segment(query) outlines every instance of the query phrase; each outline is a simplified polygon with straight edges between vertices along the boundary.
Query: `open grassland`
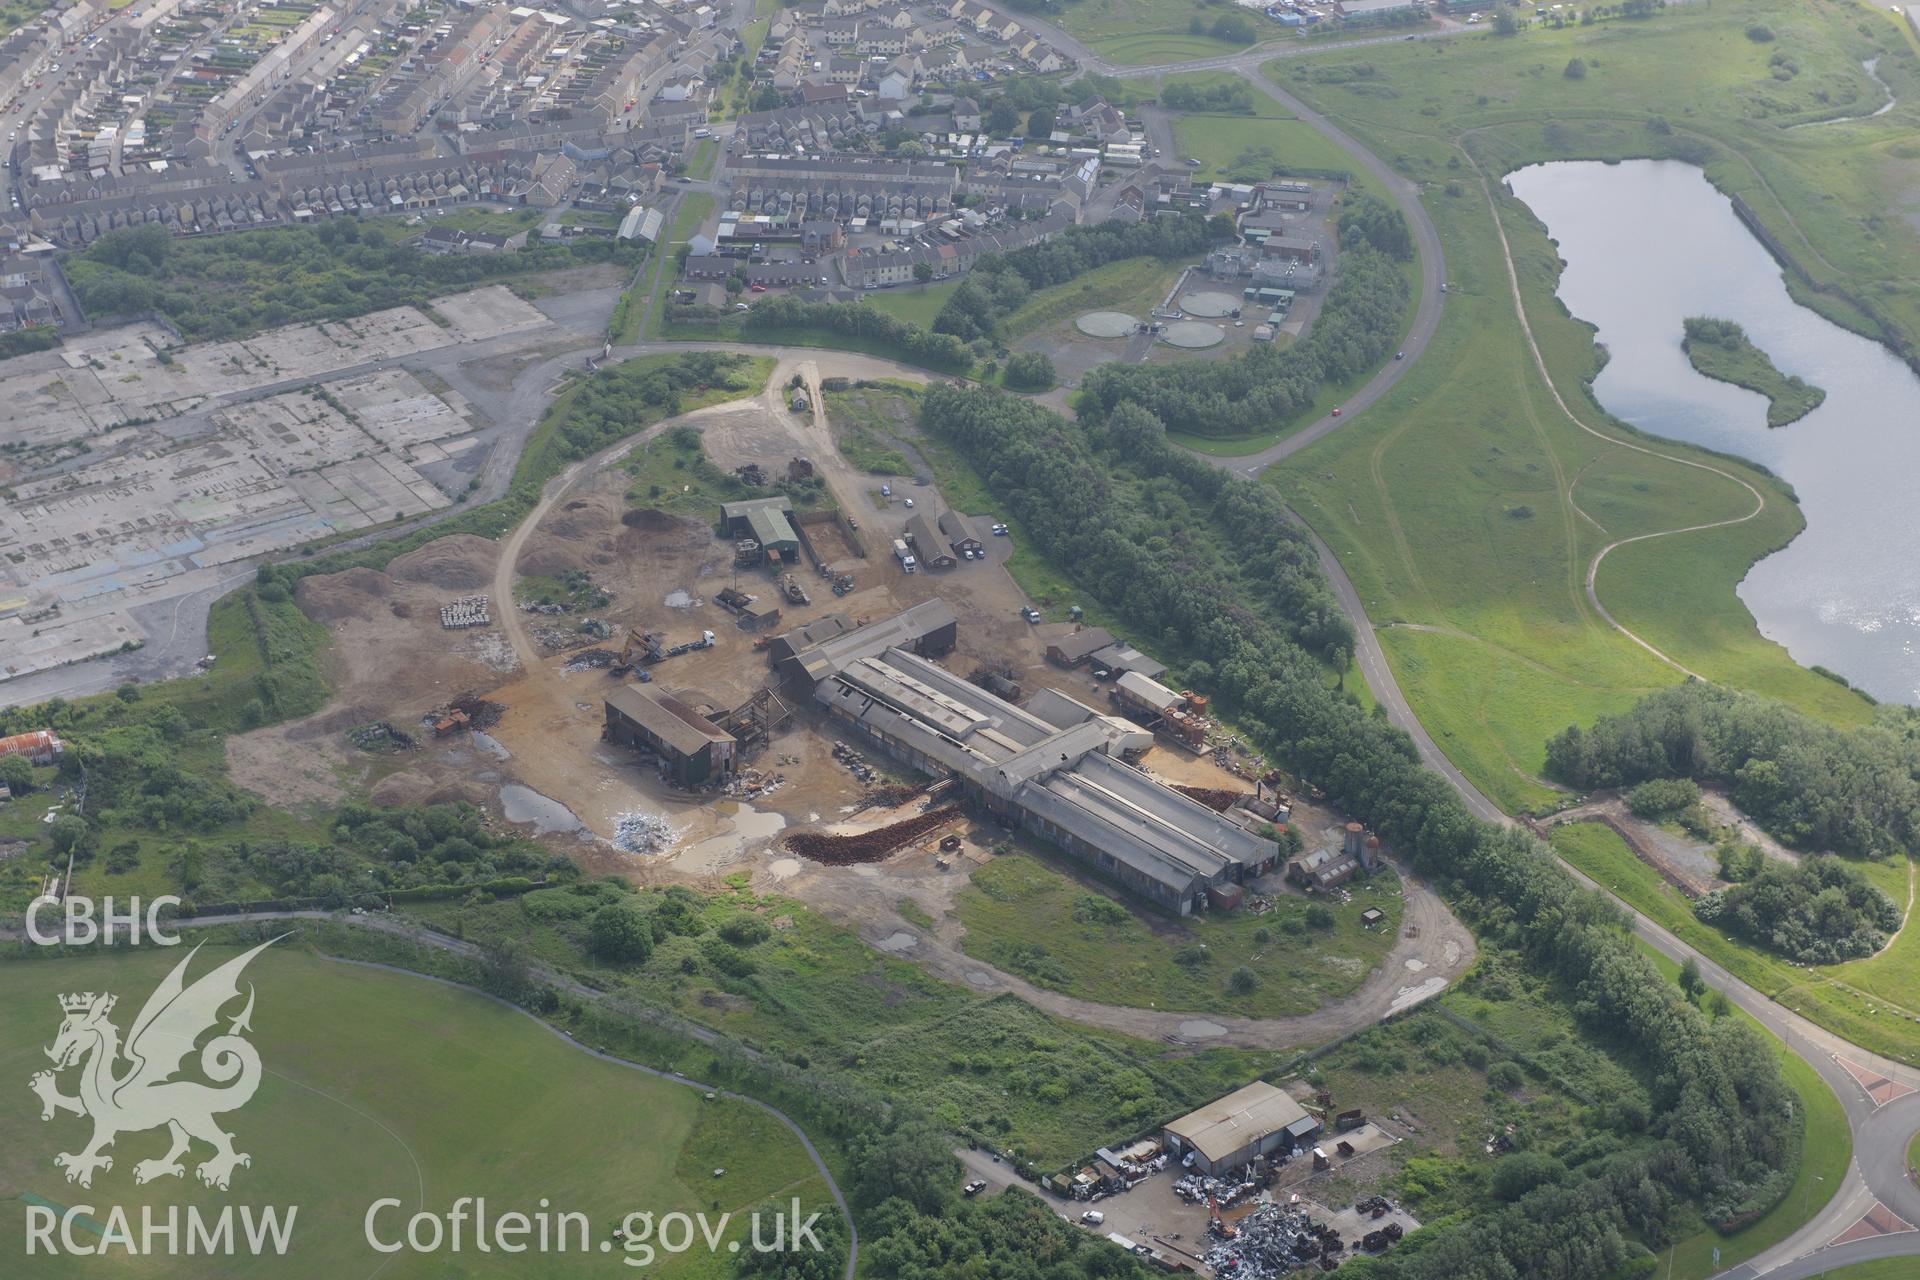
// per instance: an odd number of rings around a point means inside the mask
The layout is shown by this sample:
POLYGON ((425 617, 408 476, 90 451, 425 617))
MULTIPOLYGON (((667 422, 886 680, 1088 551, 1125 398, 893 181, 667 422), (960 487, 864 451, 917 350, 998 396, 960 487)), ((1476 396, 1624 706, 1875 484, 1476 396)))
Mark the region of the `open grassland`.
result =
MULTIPOLYGON (((1401 169, 1431 182, 1425 199, 1444 240, 1451 282, 1443 325, 1417 366, 1363 417, 1277 469, 1271 480, 1338 553, 1376 624, 1397 677, 1442 749, 1492 798, 1510 808, 1551 804, 1556 792, 1539 778, 1548 733, 1623 708, 1646 691, 1684 678, 1680 668, 1775 698, 1834 723, 1858 723, 1870 710, 1856 695, 1799 667, 1759 633, 1734 588, 1754 560, 1787 542, 1803 524, 1789 493, 1756 468, 1640 436, 1606 417, 1584 385, 1599 366, 1590 328, 1570 318, 1554 296, 1558 260, 1541 227, 1517 201, 1497 197, 1527 313, 1558 390, 1591 433, 1567 417, 1538 374, 1517 321, 1486 187, 1447 125, 1477 127, 1490 113, 1472 106, 1476 92, 1514 80, 1516 105, 1533 111, 1535 123, 1480 127, 1471 140, 1491 179, 1519 160, 1547 156, 1544 89, 1509 60, 1538 65, 1534 44, 1487 39, 1373 47, 1278 70, 1401 169), (1740 518, 1754 509, 1756 492, 1764 501, 1756 517, 1717 529, 1623 544, 1602 560, 1595 590, 1615 619, 1680 664, 1671 666, 1608 624, 1586 597, 1587 568, 1603 547, 1644 534, 1740 518), (1473 60, 1426 50, 1456 45, 1473 60)), ((1660 51, 1659 39, 1697 38, 1704 10, 1636 28, 1630 39, 1599 28, 1587 39, 1617 41, 1590 79, 1660 51)), ((1582 127, 1563 154, 1645 152, 1656 136, 1639 124, 1582 127)), ((1554 72, 1551 92, 1584 88, 1554 72)))
POLYGON ((1379 964, 1396 939, 1403 900, 1397 879, 1389 870, 1352 887, 1351 902, 1327 901, 1324 926, 1309 924, 1307 898, 1281 894, 1264 916, 1242 911, 1184 919, 1134 909, 1131 901, 1050 852, 1010 852, 979 868, 958 898, 958 918, 967 931, 962 944, 966 951, 1046 988, 1105 1003, 1261 1017, 1295 1016, 1352 993, 1379 964), (1371 906, 1386 913, 1383 922, 1368 929, 1359 916, 1371 906))
POLYGON ((1349 155, 1305 122, 1287 118, 1213 114, 1180 114, 1174 122, 1180 164, 1190 157, 1202 161, 1192 172, 1196 179, 1247 182, 1267 181, 1276 175, 1348 174, 1355 171, 1349 155))
POLYGON ((1176 1049, 1051 1018, 1013 995, 987 997, 933 977, 917 964, 878 953, 856 935, 788 899, 754 894, 738 876, 698 903, 698 932, 667 935, 641 964, 603 963, 584 952, 585 916, 567 914, 565 890, 540 891, 517 900, 481 905, 423 904, 419 916, 474 937, 502 930, 524 940, 532 958, 639 1005, 661 1008, 801 1067, 847 1075, 895 1099, 919 1105, 949 1128, 991 1137, 1050 1169, 1231 1089, 1290 1054, 1176 1049), (716 930, 744 915, 766 922, 767 936, 742 946, 726 945, 716 930))
POLYGON ((1539 159, 1675 155, 1697 158, 1716 187, 1742 199, 1809 277, 1812 287, 1788 274, 1795 295, 1841 323, 1910 351, 1920 339, 1920 223, 1902 215, 1920 195, 1920 59, 1898 16, 1844 0, 1756 0, 1739 6, 1674 5, 1649 22, 1608 21, 1589 26, 1381 46, 1268 65, 1269 73, 1372 139, 1377 152, 1412 177, 1444 182, 1452 139, 1504 125, 1497 153, 1505 166, 1539 159), (1877 73, 1892 89, 1898 105, 1881 117, 1798 128, 1794 126, 1870 114, 1887 96, 1860 64, 1877 56, 1877 73), (1585 66, 1579 79, 1564 73, 1575 57, 1585 66), (1772 35, 1756 41, 1749 26, 1772 35))
MULTIPOLYGON (((1768 1034, 1750 1016, 1735 1008, 1731 1014, 1762 1033, 1778 1059, 1783 1078, 1799 1097, 1796 1119, 1802 1131, 1801 1158, 1794 1183, 1768 1213, 1734 1232, 1723 1233, 1701 1222, 1693 1232, 1676 1231, 1678 1239, 1662 1252, 1663 1269, 1690 1280, 1713 1276, 1790 1237, 1835 1195, 1852 1159, 1851 1129, 1840 1101, 1807 1062, 1768 1034)), ((1680 967, 1649 947, 1642 947, 1651 962, 1671 980, 1676 980, 1680 967)))
MULTIPOLYGON (((85 1122, 67 1115, 42 1124, 37 1100, 24 1086, 59 1024, 59 993, 110 990, 121 995, 115 1020, 125 1029, 149 991, 189 949, 7 962, 0 988, 0 1024, 19 1031, 0 1044, 0 1068, 20 1086, 0 1092, 0 1125, 10 1138, 0 1151, 0 1184, 8 1195, 126 1207, 188 1205, 215 1212, 229 1200, 298 1207, 293 1247, 286 1258, 187 1258, 128 1261, 116 1274, 213 1280, 225 1277, 439 1276, 447 1274, 444 1255, 376 1255, 363 1238, 362 1220, 373 1200, 392 1196, 404 1205, 382 1221, 396 1232, 419 1207, 444 1213, 458 1196, 486 1196, 495 1211, 536 1211, 542 1202, 589 1215, 594 1247, 633 1209, 747 1211, 771 1196, 817 1199, 825 1188, 796 1138, 773 1118, 741 1102, 703 1100, 698 1092, 585 1054, 511 1009, 472 993, 398 974, 324 960, 282 944, 258 957, 245 973, 257 992, 251 1035, 266 1071, 255 1099, 221 1118, 252 1165, 236 1172, 231 1194, 203 1188, 191 1171, 207 1151, 195 1149, 185 1177, 135 1187, 134 1164, 165 1153, 165 1131, 124 1134, 114 1147, 115 1164, 84 1191, 65 1182, 52 1156, 84 1145, 85 1122)), ((586 1262, 555 1259, 530 1269, 525 1259, 467 1251, 460 1275, 575 1274, 586 1262)), ((727 1262, 700 1254, 661 1264, 674 1276, 723 1275, 727 1262)), ((92 1275, 98 1259, 36 1260, 34 1276, 92 1275)), ((16 1210, 0 1216, 0 1250, 23 1256, 23 1215, 16 1210)), ((193 963, 193 977, 239 954, 233 947, 208 946, 193 963)), ((744 1239, 744 1221, 728 1232, 744 1239)))
POLYGON ((1208 3, 1204 0, 1072 0, 1052 21, 1118 65, 1146 65, 1237 52, 1246 45, 1188 33, 1196 17, 1209 27, 1222 15, 1237 12, 1231 6, 1208 3))
POLYGON ((1730 937, 1695 918, 1687 900, 1636 857, 1617 834, 1596 824, 1575 824, 1558 827, 1551 833, 1554 850, 1566 861, 1650 919, 1757 990, 1869 1050, 1909 1063, 1920 1062, 1920 1028, 1916 1028, 1912 985, 1901 992, 1891 975, 1913 970, 1917 947, 1908 927, 1888 951, 1873 959, 1811 969, 1798 967, 1780 957, 1730 937), (1873 982, 1872 994, 1861 979, 1873 982))

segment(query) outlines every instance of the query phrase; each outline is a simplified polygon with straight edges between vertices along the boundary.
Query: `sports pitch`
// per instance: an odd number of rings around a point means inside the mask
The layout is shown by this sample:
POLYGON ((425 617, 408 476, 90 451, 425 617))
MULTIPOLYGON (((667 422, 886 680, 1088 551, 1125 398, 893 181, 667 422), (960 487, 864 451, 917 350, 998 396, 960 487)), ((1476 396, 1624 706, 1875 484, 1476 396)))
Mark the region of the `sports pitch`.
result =
MULTIPOLYGON (((252 1158, 225 1193, 200 1186, 193 1170, 210 1152, 198 1143, 185 1160, 186 1176, 135 1185, 134 1165, 166 1154, 166 1130, 122 1133, 110 1151, 115 1163, 85 1190, 66 1181, 53 1156, 85 1146, 90 1122, 64 1113, 45 1123, 29 1086, 60 1026, 62 993, 111 991, 120 998, 111 1019, 125 1035, 150 991, 189 948, 0 965, 0 1275, 28 1277, 92 1276, 359 1280, 363 1277, 625 1275, 621 1252, 538 1256, 474 1252, 382 1255, 366 1244, 362 1222, 373 1201, 392 1196, 403 1204, 381 1218, 383 1239, 397 1239, 420 1206, 443 1217, 460 1196, 486 1196, 489 1214, 569 1210, 587 1214, 594 1250, 630 1211, 745 1212, 775 1197, 818 1207, 827 1189, 798 1140, 771 1114, 590 1056, 515 1011, 470 992, 406 975, 323 960, 283 944, 255 959, 242 978, 257 991, 250 1035, 264 1072, 255 1098, 216 1120, 252 1158), (26 1205, 121 1207, 138 1223, 141 1206, 195 1206, 206 1216, 228 1205, 299 1206, 291 1247, 285 1258, 26 1257, 26 1205)), ((676 1277, 725 1275, 732 1260, 700 1248, 646 1268, 676 1277)), ((193 978, 238 954, 238 949, 206 947, 193 962, 193 978)), ((74 1094, 81 1065, 60 1074, 60 1089, 74 1094)), ((76 1239, 90 1246, 99 1240, 77 1228, 76 1239)), ((727 1234, 743 1235, 744 1217, 727 1234)))

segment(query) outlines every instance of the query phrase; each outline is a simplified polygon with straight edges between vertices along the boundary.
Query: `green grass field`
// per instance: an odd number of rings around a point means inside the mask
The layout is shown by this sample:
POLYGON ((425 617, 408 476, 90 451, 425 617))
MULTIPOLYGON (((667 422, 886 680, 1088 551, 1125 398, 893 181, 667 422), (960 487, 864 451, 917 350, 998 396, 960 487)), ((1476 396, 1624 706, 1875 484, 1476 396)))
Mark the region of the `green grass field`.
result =
POLYGON ((1088 43, 1095 51, 1119 66, 1148 66, 1237 52, 1246 47, 1205 35, 1192 35, 1183 30, 1132 33, 1091 39, 1088 43))
POLYGON ((1811 969, 1798 967, 1780 957, 1731 938, 1695 918, 1687 901, 1643 862, 1610 829, 1594 824, 1573 824, 1554 828, 1551 844, 1561 857, 1643 914, 1767 996, 1868 1049, 1905 1062, 1920 1062, 1920 1030, 1914 1023, 1912 974, 1920 955, 1920 930, 1906 927, 1887 951, 1873 959, 1811 969))
MULTIPOLYGON (((388 1265, 364 1243, 361 1220, 374 1199, 401 1199, 400 1223, 421 1205, 442 1213, 460 1196, 487 1196, 494 1213, 538 1210, 541 1201, 589 1215, 595 1247, 628 1211, 749 1210, 770 1196, 818 1198, 826 1188, 797 1140, 771 1116, 736 1101, 703 1102, 699 1092, 589 1056, 511 1009, 466 991, 398 974, 324 960, 282 944, 257 958, 245 973, 257 992, 252 1039, 266 1071, 254 1101, 220 1119, 253 1164, 236 1172, 230 1194, 204 1189, 192 1176, 135 1187, 133 1165, 165 1153, 165 1132, 126 1133, 114 1146, 115 1164, 86 1190, 66 1184, 52 1157, 84 1143, 84 1122, 66 1114, 42 1124, 37 1100, 24 1086, 59 1026, 58 993, 110 989, 122 998, 113 1018, 124 1032, 153 986, 189 949, 8 963, 0 987, 0 1024, 14 1030, 0 1046, 0 1071, 16 1085, 0 1092, 0 1199, 32 1195, 59 1205, 138 1206, 298 1205, 293 1248, 286 1259, 188 1259, 129 1262, 114 1274, 147 1277, 332 1277, 373 1272, 393 1277, 448 1276, 449 1256, 396 1255, 388 1265)), ((580 1258, 535 1260, 466 1252, 459 1257, 458 1275, 542 1276, 585 1274, 580 1258)), ((662 1264, 670 1275, 727 1275, 728 1261, 701 1252, 662 1264)), ((0 1213, 0 1253, 17 1260, 24 1253, 23 1213, 0 1213)), ((34 1276, 92 1275, 103 1265, 96 1258, 32 1263, 34 1276)), ((195 977, 239 951, 210 945, 193 963, 195 977)))
POLYGON ((1201 166, 1192 170, 1194 178, 1227 181, 1266 181, 1278 173, 1302 175, 1316 173, 1353 173, 1353 162, 1347 153, 1304 122, 1288 118, 1183 113, 1175 118, 1175 131, 1180 163, 1189 157, 1201 160, 1201 166))
POLYGON ((1115 889, 1103 885, 1058 855, 1033 850, 1005 854, 977 870, 958 897, 958 918, 967 930, 962 946, 968 952, 1048 988, 1104 1003, 1266 1017, 1300 1014, 1352 993, 1381 961, 1396 940, 1403 898, 1396 878, 1388 871, 1354 887, 1351 903, 1327 902, 1333 926, 1319 929, 1306 924, 1307 898, 1282 894, 1266 915, 1238 912, 1182 919, 1137 910, 1115 889), (1245 967, 1258 984, 1244 993, 1230 989, 1231 976, 1245 967), (1386 920, 1369 930, 1358 918, 1369 907, 1381 908, 1386 920))
POLYGON ((1051 20, 1069 35, 1078 36, 1104 57, 1127 66, 1235 53, 1245 46, 1206 36, 1187 35, 1188 25, 1197 17, 1210 25, 1226 10, 1202 0, 1074 0, 1051 20))
POLYGON ((865 296, 865 304, 909 323, 929 328, 946 301, 959 286, 959 279, 923 285, 877 290, 865 296))
MULTIPOLYGON (((1625 447, 1633 434, 1606 418, 1583 385, 1599 365, 1588 327, 1570 318, 1552 294, 1558 261, 1540 226, 1518 202, 1499 200, 1530 320, 1557 386, 1579 417, 1612 438, 1589 435, 1562 412, 1535 370, 1519 329, 1486 193, 1454 138, 1456 130, 1474 126, 1473 145, 1495 177, 1511 164, 1552 154, 1540 124, 1481 124, 1508 114, 1472 106, 1477 91, 1506 92, 1536 119, 1550 113, 1545 97, 1587 91, 1590 83, 1533 75, 1549 36, 1513 42, 1474 39, 1376 47, 1273 68, 1405 172, 1427 182, 1425 201, 1443 235, 1451 285, 1441 329, 1420 361, 1378 406, 1268 476, 1337 552, 1365 602, 1399 681, 1442 748, 1488 795, 1509 808, 1551 804, 1556 793, 1539 779, 1547 735, 1618 709, 1683 675, 1610 627, 1585 598, 1586 567, 1600 548, 1620 538, 1743 515, 1753 499, 1734 481, 1625 447)), ((1783 649, 1761 637, 1733 589, 1753 560, 1790 540, 1803 521, 1784 489, 1754 469, 1718 461, 1766 496, 1759 518, 1717 530, 1630 544, 1607 556, 1595 585, 1618 621, 1694 672, 1782 700, 1833 723, 1857 723, 1870 709, 1856 695, 1793 664, 1783 649)), ((1713 63, 1699 43, 1734 20, 1699 10, 1623 32, 1603 24, 1583 37, 1612 50, 1588 76, 1625 79, 1631 63, 1638 92, 1652 93, 1650 61, 1672 72, 1671 57, 1691 53, 1713 63)), ((1655 136, 1639 125, 1587 126, 1565 141, 1565 154, 1645 153, 1655 136)), ((1661 442, 1659 451, 1692 460, 1705 455, 1661 442)))

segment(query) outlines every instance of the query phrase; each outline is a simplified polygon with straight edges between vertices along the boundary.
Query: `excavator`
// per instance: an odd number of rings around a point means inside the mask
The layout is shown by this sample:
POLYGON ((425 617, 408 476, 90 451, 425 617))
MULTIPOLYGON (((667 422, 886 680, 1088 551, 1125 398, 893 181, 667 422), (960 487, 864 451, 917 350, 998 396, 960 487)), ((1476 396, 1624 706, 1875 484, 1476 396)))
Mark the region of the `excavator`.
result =
MULTIPOLYGON (((609 676, 624 676, 634 669, 636 662, 649 663, 661 661, 661 637, 654 633, 645 633, 636 627, 629 629, 617 660, 607 668, 609 676)), ((646 676, 643 671, 640 676, 645 680, 646 676)))
POLYGON ((1221 1215, 1214 1194, 1210 1191, 1207 1196, 1210 1229, 1222 1238, 1230 1240, 1238 1236, 1238 1228, 1226 1222, 1221 1215))

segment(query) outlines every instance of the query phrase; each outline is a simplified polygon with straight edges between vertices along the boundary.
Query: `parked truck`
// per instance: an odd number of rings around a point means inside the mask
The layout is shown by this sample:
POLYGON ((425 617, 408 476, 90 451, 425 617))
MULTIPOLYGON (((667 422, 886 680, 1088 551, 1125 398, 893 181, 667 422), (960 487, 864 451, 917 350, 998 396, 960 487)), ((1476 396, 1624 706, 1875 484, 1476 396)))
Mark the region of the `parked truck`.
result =
POLYGON ((914 573, 917 568, 917 560, 911 550, 903 539, 895 539, 892 544, 895 557, 900 563, 904 571, 909 574, 914 573))

